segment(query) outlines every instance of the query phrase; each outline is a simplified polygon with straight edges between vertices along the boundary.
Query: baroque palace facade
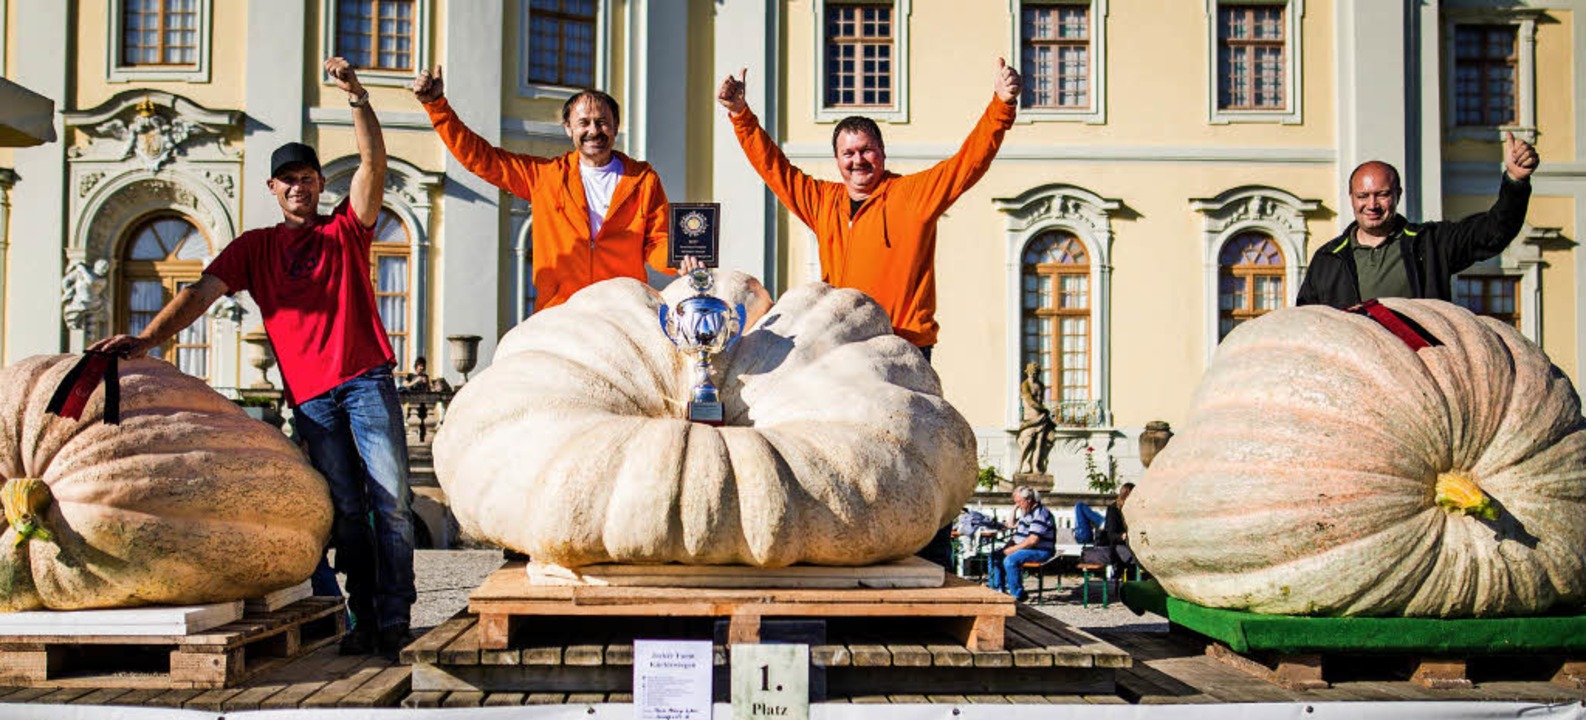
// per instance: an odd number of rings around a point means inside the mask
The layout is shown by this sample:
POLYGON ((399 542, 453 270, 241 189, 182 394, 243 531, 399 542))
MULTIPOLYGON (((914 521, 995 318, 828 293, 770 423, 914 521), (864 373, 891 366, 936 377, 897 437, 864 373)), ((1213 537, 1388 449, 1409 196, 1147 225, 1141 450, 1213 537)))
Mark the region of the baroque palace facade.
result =
MULTIPOLYGON (((672 200, 722 202, 724 265, 763 277, 773 293, 820 278, 813 235, 777 205, 742 156, 714 93, 722 76, 748 66, 749 102, 792 160, 818 177, 836 179, 829 134, 841 116, 864 113, 882 124, 890 170, 917 171, 953 153, 989 99, 996 57, 1008 57, 1026 76, 1019 117, 990 172, 941 219, 937 262, 942 338, 935 357, 948 397, 978 430, 986 462, 1011 471, 1022 365, 1036 362, 1065 427, 1052 460, 1059 490, 1082 490, 1085 447, 1117 460, 1124 477, 1138 476, 1133 439, 1147 420, 1178 421, 1219 340, 1233 325, 1292 302, 1310 254, 1351 220, 1344 179, 1357 162, 1378 157, 1405 171, 1404 213, 1413 220, 1460 216, 1486 208, 1497 190, 1502 132, 1535 142, 1542 160, 1525 230, 1502 256, 1462 274, 1459 302, 1517 325, 1578 383, 1586 360, 1586 257, 1576 245, 1586 212, 1586 30, 1579 0, 219 0, 0 0, 0 58, 5 77, 56 102, 57 143, 0 152, 0 351, 6 364, 31 354, 77 350, 105 333, 135 330, 241 230, 277 223, 280 213, 264 187, 270 150, 298 138, 318 146, 328 179, 327 208, 344 194, 356 163, 348 108, 319 70, 322 58, 339 53, 357 65, 385 130, 391 169, 372 265, 383 318, 406 370, 419 355, 451 377, 447 335, 478 334, 483 368, 499 336, 532 312, 530 207, 465 172, 443 148, 405 85, 419 67, 443 64, 450 101, 477 132, 515 152, 565 153, 558 109, 576 86, 604 87, 623 104, 621 149, 656 166, 672 200)), ((261 322, 249 299, 223 303, 160 353, 225 392, 260 381, 241 343, 261 322)))

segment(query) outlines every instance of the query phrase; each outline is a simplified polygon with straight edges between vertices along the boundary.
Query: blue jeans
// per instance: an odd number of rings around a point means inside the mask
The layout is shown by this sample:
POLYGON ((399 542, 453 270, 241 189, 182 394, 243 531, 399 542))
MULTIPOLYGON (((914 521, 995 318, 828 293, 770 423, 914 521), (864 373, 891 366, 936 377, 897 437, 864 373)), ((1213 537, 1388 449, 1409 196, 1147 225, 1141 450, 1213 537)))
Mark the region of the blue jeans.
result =
POLYGON ((408 463, 404 424, 390 367, 382 366, 346 381, 326 393, 299 404, 295 413, 297 429, 306 443, 312 464, 327 478, 334 507, 333 541, 337 551, 336 569, 346 574, 350 609, 358 625, 370 620, 370 629, 410 624, 410 608, 416 599, 413 564, 414 532, 409 504, 408 463))
POLYGON ((1025 596, 1021 566, 1025 562, 1044 562, 1054 555, 1053 551, 1030 549, 1019 550, 1004 556, 998 550, 988 563, 988 585, 993 589, 1010 595, 1017 600, 1022 600, 1025 596))
POLYGON ((1096 540, 1098 531, 1103 527, 1105 519, 1103 515, 1090 508, 1086 503, 1077 502, 1075 506, 1074 537, 1077 543, 1084 545, 1093 544, 1096 540))

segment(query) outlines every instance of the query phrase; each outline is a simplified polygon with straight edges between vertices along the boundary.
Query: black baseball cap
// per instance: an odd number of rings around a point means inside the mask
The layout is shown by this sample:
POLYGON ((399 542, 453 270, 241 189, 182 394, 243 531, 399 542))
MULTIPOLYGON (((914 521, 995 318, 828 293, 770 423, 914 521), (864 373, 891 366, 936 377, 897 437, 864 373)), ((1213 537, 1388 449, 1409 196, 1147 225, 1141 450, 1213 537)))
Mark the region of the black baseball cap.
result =
POLYGON ((306 144, 295 142, 290 142, 279 147, 272 153, 271 164, 271 178, 276 177, 288 166, 296 164, 306 165, 318 173, 322 173, 321 166, 315 150, 306 144))

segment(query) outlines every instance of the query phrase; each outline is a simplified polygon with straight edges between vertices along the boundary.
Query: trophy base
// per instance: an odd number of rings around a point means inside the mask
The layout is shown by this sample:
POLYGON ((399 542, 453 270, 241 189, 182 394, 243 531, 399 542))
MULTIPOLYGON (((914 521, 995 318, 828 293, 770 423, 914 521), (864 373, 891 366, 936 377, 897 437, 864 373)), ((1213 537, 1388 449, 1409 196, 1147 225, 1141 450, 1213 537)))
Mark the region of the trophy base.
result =
POLYGON ((690 401, 687 407, 687 417, 688 421, 716 426, 724 424, 724 413, 722 404, 718 402, 696 402, 690 401))

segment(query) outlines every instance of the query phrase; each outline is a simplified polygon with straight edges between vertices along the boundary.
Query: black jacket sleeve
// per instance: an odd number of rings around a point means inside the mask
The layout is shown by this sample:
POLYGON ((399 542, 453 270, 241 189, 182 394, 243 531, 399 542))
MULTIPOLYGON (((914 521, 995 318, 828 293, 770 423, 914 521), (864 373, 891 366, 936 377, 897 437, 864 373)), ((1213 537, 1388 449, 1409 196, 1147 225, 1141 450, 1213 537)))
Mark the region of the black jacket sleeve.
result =
POLYGON ((1491 209, 1457 221, 1440 223, 1435 251, 1444 256, 1444 266, 1449 274, 1455 274, 1469 267, 1476 262, 1498 255, 1517 235, 1524 223, 1532 188, 1529 181, 1514 181, 1503 175, 1497 199, 1491 209))

